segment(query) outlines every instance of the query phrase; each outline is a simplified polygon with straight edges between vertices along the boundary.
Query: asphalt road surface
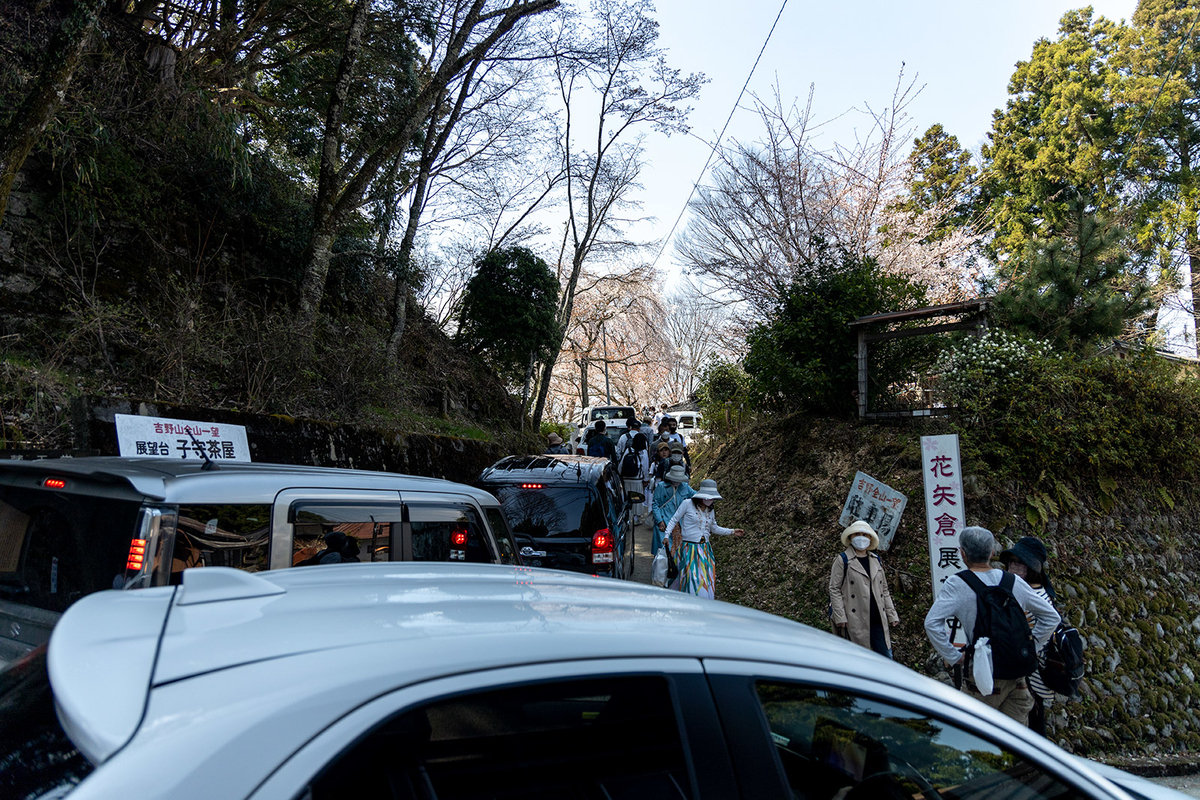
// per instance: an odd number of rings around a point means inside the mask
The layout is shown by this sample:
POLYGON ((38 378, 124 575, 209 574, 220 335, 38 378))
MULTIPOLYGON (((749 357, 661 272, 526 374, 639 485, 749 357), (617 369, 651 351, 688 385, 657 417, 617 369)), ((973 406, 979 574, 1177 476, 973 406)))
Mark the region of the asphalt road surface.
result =
POLYGON ((650 584, 650 574, 652 557, 650 549, 651 545, 652 531, 650 524, 646 523, 636 526, 634 549, 635 556, 634 563, 633 580, 645 584, 650 584))
POLYGON ((1193 797, 1200 798, 1200 773, 1190 775, 1149 779, 1154 783, 1174 789, 1182 793, 1193 797))

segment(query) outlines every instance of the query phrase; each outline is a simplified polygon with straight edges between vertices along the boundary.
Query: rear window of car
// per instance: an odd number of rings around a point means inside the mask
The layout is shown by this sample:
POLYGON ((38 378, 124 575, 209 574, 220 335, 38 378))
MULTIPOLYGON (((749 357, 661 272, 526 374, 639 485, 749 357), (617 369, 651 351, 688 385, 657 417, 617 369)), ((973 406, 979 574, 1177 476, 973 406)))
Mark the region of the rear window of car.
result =
POLYGON ((129 548, 137 527, 140 503, 59 490, 0 487, 0 593, 15 592, 18 602, 53 611, 63 611, 74 601, 87 594, 119 585, 123 579, 129 548))
POLYGON ((635 411, 631 408, 602 408, 591 410, 591 420, 625 420, 635 418, 635 411))
POLYGON ((597 494, 592 487, 584 485, 561 487, 553 486, 527 485, 486 486, 499 500, 513 534, 537 537, 570 536, 591 536, 597 530, 608 527, 597 494))

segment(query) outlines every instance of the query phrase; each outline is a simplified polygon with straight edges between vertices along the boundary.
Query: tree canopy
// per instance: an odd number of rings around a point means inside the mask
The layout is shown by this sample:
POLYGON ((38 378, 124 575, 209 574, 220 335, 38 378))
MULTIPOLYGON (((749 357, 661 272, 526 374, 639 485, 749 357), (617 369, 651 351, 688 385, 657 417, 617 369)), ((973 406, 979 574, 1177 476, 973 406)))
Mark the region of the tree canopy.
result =
POLYGON ((520 246, 492 251, 477 262, 477 269, 467 286, 463 300, 458 339, 484 357, 500 374, 514 383, 520 381, 535 360, 547 358, 558 344, 556 318, 559 288, 553 272, 545 261, 526 248, 520 246))

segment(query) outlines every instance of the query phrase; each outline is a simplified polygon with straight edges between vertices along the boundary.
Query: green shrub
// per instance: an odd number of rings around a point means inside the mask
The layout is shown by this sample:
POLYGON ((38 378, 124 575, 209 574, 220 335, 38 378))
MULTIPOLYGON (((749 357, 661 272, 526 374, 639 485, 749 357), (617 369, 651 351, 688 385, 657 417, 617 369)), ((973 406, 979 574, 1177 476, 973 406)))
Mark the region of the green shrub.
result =
POLYGON ((1099 479, 1102 493, 1112 494, 1114 476, 1134 475, 1171 486, 1200 469, 1200 443, 1194 434, 1200 424, 1200 384, 1191 376, 1181 375, 1179 367, 1148 350, 1121 357, 1112 354, 1087 357, 1051 351, 1048 343, 995 331, 978 340, 963 340, 948 356, 943 380, 948 404, 957 406, 961 431, 982 458, 994 468, 1032 482, 1071 480, 1079 476, 1099 479))
MULTIPOLYGON (((751 331, 747 339, 749 350, 743 362, 757 406, 765 410, 786 413, 801 411, 850 414, 857 408, 852 392, 857 388, 856 335, 847 325, 861 316, 920 307, 927 302, 924 288, 904 278, 884 273, 873 260, 828 248, 793 282, 771 318, 751 331)), ((910 379, 920 368, 932 362, 937 343, 927 338, 896 341, 872 359, 872 370, 879 386, 887 387, 910 379)))

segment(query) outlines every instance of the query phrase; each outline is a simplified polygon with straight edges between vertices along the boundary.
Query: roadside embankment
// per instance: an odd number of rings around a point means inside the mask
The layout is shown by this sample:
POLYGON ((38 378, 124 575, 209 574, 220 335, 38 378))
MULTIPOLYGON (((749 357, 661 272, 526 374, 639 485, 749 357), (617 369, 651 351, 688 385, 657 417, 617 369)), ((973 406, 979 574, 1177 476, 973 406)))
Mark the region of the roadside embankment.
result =
MULTIPOLYGON (((964 487, 968 523, 988 526, 1004 548, 1026 534, 1042 537, 1051 555, 1048 567, 1064 616, 1079 628, 1087 643, 1087 673, 1079 700, 1055 703, 1048 714, 1049 737, 1070 751, 1094 757, 1167 758, 1200 750, 1200 521, 1200 497, 1185 481, 1168 489, 1128 478, 1092 484, 1066 476, 1050 481, 1045 475, 1006 480, 963 448, 964 487)), ((909 496, 909 504, 890 550, 882 555, 901 622, 893 638, 897 661, 936 677, 940 666, 924 636, 922 621, 932 599, 924 515, 919 436, 953 431, 949 423, 933 420, 889 426, 795 416, 754 423, 732 436, 697 448, 697 473, 717 480, 725 500, 718 511, 722 524, 745 527, 751 535, 739 540, 717 539, 717 597, 827 629, 827 586, 832 560, 841 549, 837 520, 856 469, 867 473, 909 496)))

